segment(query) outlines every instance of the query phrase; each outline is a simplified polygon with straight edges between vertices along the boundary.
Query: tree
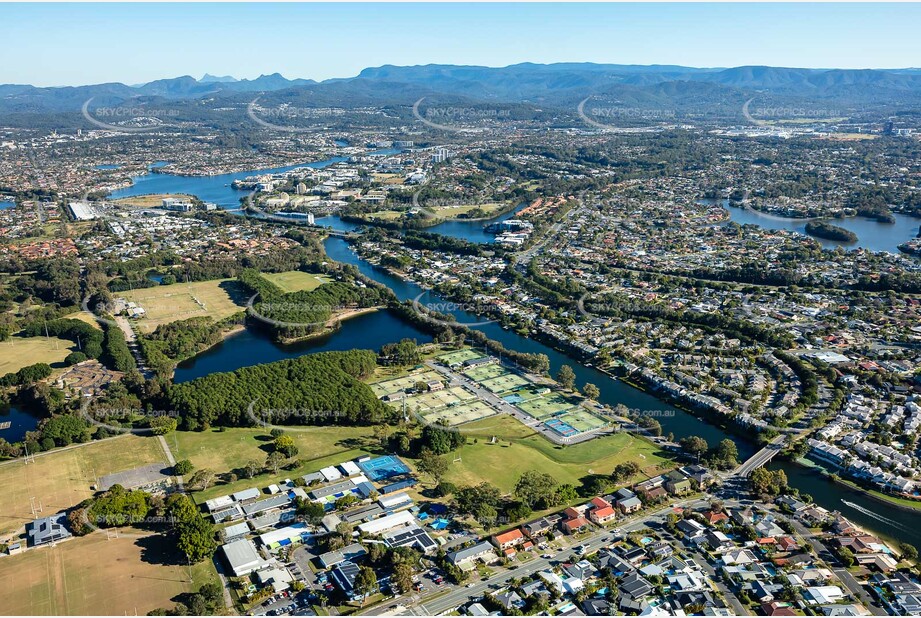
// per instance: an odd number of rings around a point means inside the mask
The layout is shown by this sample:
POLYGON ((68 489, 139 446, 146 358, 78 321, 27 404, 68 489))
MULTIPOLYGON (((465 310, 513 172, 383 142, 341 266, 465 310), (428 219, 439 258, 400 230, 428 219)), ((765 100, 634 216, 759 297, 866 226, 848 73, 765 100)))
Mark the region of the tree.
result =
POLYGON ((308 499, 298 498, 296 501, 296 514, 307 521, 315 524, 321 521, 325 514, 325 510, 323 505, 308 499))
POLYGON ((571 390, 574 388, 576 376, 571 367, 567 365, 562 365, 556 376, 556 380, 564 389, 571 390))
POLYGON ((274 444, 275 450, 282 453, 287 459, 295 456, 298 454, 299 450, 292 436, 285 434, 275 437, 274 444))
POLYGON ((762 467, 754 470, 750 475, 749 480, 752 492, 759 495, 776 496, 783 492, 787 487, 787 478, 784 470, 771 471, 762 467))
POLYGON ((195 472, 189 480, 187 484, 196 489, 202 491, 206 490, 213 482, 215 478, 215 474, 213 470, 207 469, 201 469, 195 472))
POLYGON ((267 457, 265 466, 273 471, 277 476, 279 468, 284 464, 286 458, 283 453, 278 451, 274 451, 267 456, 267 457))
POLYGON ((256 476, 263 468, 263 467, 259 462, 254 460, 249 460, 245 465, 243 469, 244 473, 247 478, 252 478, 256 476))
POLYGON ((699 461, 699 459, 701 454, 708 450, 708 445, 705 439, 698 436, 692 436, 694 435, 681 438, 679 442, 681 448, 691 455, 695 455, 699 461))
POLYGON ((198 563, 210 557, 216 548, 213 526, 199 515, 199 517, 180 524, 178 528, 179 537, 176 545, 187 557, 193 563, 198 563))
POLYGON ((901 554, 903 559, 909 561, 913 562, 917 560, 919 555, 918 551, 916 547, 906 542, 899 543, 899 550, 901 554))
POLYGON ((437 455, 430 448, 423 448, 417 466, 419 470, 432 476, 436 483, 439 483, 441 479, 448 470, 449 464, 446 458, 437 455))
POLYGON ((394 567, 393 574, 391 578, 392 583, 396 585, 400 592, 406 594, 412 589, 413 581, 413 569, 409 564, 403 563, 399 563, 394 567))
POLYGON ((537 508, 542 509, 553 505, 558 483, 551 475, 530 470, 523 473, 516 484, 513 494, 531 509, 537 508))
POLYGON ((173 468, 174 474, 178 476, 184 476, 190 473, 195 468, 189 459, 185 459, 183 460, 177 461, 173 468))
POLYGON ((149 425, 154 435, 165 435, 175 430, 178 424, 177 419, 172 417, 163 415, 164 416, 156 416, 149 421, 149 425))
POLYGON ((361 595, 362 599, 362 607, 366 599, 378 589, 378 582, 376 574, 370 567, 364 566, 360 566, 355 579, 354 589, 357 594, 361 595))
POLYGON ((628 480, 638 473, 641 469, 638 463, 634 461, 627 461, 617 465, 612 472, 611 477, 614 482, 622 482, 628 480))
POLYGON ((600 391, 598 387, 591 383, 586 383, 582 390, 583 394, 590 400, 597 401, 600 395, 600 391))
POLYGON ((735 466, 738 462, 738 450, 735 442, 728 438, 725 438, 719 442, 715 454, 718 461, 728 467, 735 466))

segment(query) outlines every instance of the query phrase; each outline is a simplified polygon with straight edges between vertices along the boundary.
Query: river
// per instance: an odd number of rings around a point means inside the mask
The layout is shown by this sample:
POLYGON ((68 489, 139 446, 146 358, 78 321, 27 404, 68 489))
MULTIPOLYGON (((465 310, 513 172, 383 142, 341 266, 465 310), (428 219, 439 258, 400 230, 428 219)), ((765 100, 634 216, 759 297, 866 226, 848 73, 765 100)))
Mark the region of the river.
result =
MULTIPOLYGON (((904 214, 894 213, 895 223, 884 223, 865 217, 855 217, 839 219, 827 218, 829 223, 848 230, 857 235, 858 240, 854 242, 845 242, 812 237, 824 247, 830 249, 841 247, 847 249, 865 248, 874 251, 881 251, 904 255, 898 250, 899 245, 917 236, 921 220, 904 214)), ((748 208, 731 206, 728 200, 701 200, 707 204, 720 204, 728 210, 731 221, 741 225, 752 224, 767 229, 780 229, 793 231, 805 235, 806 219, 789 218, 766 214, 748 208)))
MULTIPOLYGON (((174 381, 183 382, 214 372, 225 371, 326 350, 375 349, 407 337, 422 342, 431 341, 430 335, 404 322, 387 310, 357 317, 344 323, 340 330, 324 337, 288 346, 278 345, 263 334, 249 330, 230 337, 221 344, 181 364, 176 371, 174 381)), ((655 397, 584 365, 538 341, 489 323, 473 326, 512 351, 547 354, 553 374, 565 363, 574 369, 578 386, 593 382, 600 389, 600 402, 613 406, 619 404, 649 413, 659 421, 665 433, 671 432, 677 437, 696 435, 703 437, 711 446, 728 437, 737 444, 741 459, 745 459, 758 449, 753 443, 663 402, 655 397)), ((818 504, 830 510, 840 511, 858 525, 921 546, 921 532, 916 525, 917 514, 880 503, 855 490, 826 480, 817 472, 791 462, 776 462, 770 467, 784 469, 792 486, 811 495, 818 504)), ((236 206, 242 193, 228 186, 233 178, 250 176, 258 172, 251 171, 217 177, 183 177, 164 174, 150 175, 151 179, 132 188, 131 196, 146 193, 188 193, 220 205, 236 206)), ((328 254, 333 260, 354 265, 365 275, 389 287, 400 300, 411 300, 422 294, 421 303, 446 304, 443 300, 412 283, 391 275, 360 259, 344 239, 329 237, 324 244, 328 254)), ((492 240, 482 230, 484 222, 445 222, 428 230, 477 242, 492 240)), ((333 216, 316 220, 318 224, 346 232, 359 227, 333 216)), ((483 319, 460 311, 451 311, 459 323, 477 323, 483 319)), ((311 164, 319 169, 344 158, 337 158, 311 164)), ((511 212, 492 220, 500 220, 515 215, 511 212)), ((737 217, 744 210, 729 208, 737 217)), ((880 244, 869 248, 889 250, 880 244)), ((890 241, 891 247, 904 240, 890 241)), ((904 220, 894 227, 904 228, 904 220)), ((874 238, 864 233, 863 238, 874 238)))

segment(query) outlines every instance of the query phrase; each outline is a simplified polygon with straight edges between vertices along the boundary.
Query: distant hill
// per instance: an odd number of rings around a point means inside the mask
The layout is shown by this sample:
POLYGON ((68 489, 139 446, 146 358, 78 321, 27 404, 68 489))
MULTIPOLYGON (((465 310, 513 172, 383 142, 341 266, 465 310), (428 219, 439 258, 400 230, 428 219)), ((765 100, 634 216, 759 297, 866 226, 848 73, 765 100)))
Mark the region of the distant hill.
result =
POLYGON ((579 63, 538 64, 524 63, 499 68, 455 65, 384 66, 365 68, 356 77, 331 79, 319 83, 308 79, 289 79, 277 73, 250 80, 206 75, 199 79, 187 76, 158 80, 137 86, 115 83, 70 87, 39 88, 27 85, 0 85, 0 113, 76 112, 91 97, 96 105, 112 105, 127 101, 176 102, 208 98, 216 105, 252 100, 257 92, 267 102, 286 102, 309 106, 405 106, 424 96, 441 101, 459 101, 567 109, 590 96, 621 105, 694 110, 739 108, 740 102, 756 96, 765 103, 822 101, 827 108, 831 103, 838 107, 896 103, 916 108, 921 101, 921 69, 868 70, 814 69, 756 66, 725 68, 698 68, 673 65, 630 65, 579 63))

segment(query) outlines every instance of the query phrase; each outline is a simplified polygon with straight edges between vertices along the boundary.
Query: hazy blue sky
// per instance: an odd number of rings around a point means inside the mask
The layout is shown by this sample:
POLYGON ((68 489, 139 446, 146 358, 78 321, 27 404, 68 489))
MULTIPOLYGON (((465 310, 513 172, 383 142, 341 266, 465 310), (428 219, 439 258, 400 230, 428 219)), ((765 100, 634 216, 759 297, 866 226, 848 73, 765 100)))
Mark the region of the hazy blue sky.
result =
POLYGON ((762 64, 780 66, 852 68, 901 68, 921 65, 920 5, 892 4, 409 4, 0 4, 2 39, 0 55, 0 83, 29 83, 39 85, 72 85, 113 81, 139 83, 166 77, 209 73, 247 78, 278 71, 287 77, 322 79, 352 76, 367 66, 440 63, 500 66, 527 61, 541 63, 572 61, 631 64, 676 64, 705 67, 762 64))

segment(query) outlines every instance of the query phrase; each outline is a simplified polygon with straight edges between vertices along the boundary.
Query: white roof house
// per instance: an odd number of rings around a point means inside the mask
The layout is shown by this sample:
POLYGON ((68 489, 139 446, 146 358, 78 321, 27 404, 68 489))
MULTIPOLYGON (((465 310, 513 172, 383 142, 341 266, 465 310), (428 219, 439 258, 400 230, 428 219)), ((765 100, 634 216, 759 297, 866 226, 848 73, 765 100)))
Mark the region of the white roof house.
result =
POLYGON ((326 481, 330 482, 342 478, 342 474, 336 467, 331 466, 321 469, 320 472, 326 481))
POLYGON ((342 463, 338 466, 346 476, 352 476, 360 474, 361 472, 360 468, 352 461, 347 461, 342 463))
POLYGON ((244 539, 242 539, 223 545, 221 548, 234 576, 240 577, 262 568, 265 564, 252 541, 244 539))
POLYGON ((391 515, 364 523, 358 526, 361 531, 370 534, 377 534, 396 527, 416 522, 414 516, 410 511, 401 511, 391 515))

